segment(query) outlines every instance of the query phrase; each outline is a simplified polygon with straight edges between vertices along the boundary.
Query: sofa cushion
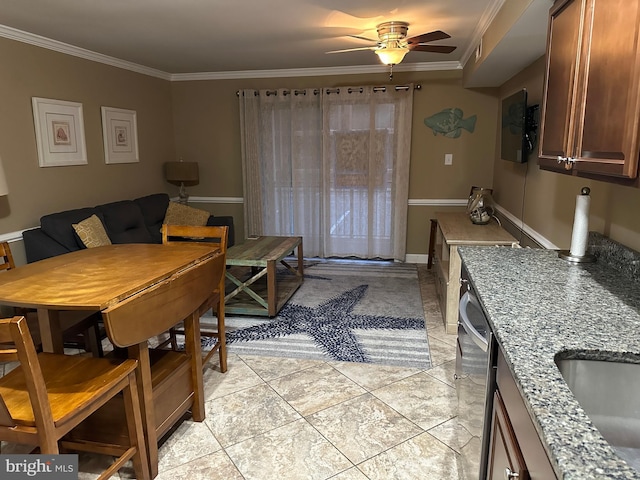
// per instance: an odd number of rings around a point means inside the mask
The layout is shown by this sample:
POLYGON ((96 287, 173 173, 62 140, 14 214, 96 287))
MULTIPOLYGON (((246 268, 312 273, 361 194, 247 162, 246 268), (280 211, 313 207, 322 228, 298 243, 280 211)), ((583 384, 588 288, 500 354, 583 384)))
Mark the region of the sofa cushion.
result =
POLYGON ((211 214, 207 211, 191 207, 174 202, 169 202, 164 221, 164 223, 171 225, 180 225, 203 226, 207 225, 207 222, 211 214))
POLYGON ((111 245, 111 242, 100 219, 95 214, 90 217, 72 226, 80 239, 87 248, 99 247, 100 246, 111 245))
POLYGON ((161 227, 164 220, 169 202, 169 195, 164 193, 160 193, 138 198, 134 200, 138 205, 142 212, 146 226, 152 238, 155 243, 161 243, 162 239, 161 232, 161 227))
POLYGON ((62 245, 70 251, 74 251, 84 247, 72 226, 72 224, 80 222, 95 214, 103 221, 102 214, 95 209, 96 208, 84 208, 65 211, 44 216, 40 219, 42 231, 62 245))
POLYGON ((102 213, 104 225, 113 244, 134 243, 154 243, 147 228, 140 208, 137 203, 131 200, 125 200, 97 206, 96 209, 102 213))

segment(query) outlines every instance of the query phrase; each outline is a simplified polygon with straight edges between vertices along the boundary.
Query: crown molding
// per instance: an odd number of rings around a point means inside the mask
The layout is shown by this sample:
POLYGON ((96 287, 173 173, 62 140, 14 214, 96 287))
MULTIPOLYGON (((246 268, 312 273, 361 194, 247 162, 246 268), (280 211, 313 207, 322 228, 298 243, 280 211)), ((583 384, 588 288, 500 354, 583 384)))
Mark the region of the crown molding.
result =
POLYGON ((487 8, 480 19, 471 37, 471 40, 460 60, 462 66, 466 65, 467 61, 475 54, 475 51, 482 38, 491 24, 502 7, 506 0, 494 0, 487 8))
POLYGON ((0 36, 9 39, 55 51, 61 53, 108 65, 142 74, 167 80, 172 79, 169 73, 122 60, 65 43, 3 25, 0 25, 0 36))
MULTIPOLYGON (((274 78, 284 78, 314 76, 342 75, 355 74, 387 73, 390 67, 383 65, 370 65, 365 66, 320 67, 312 68, 266 70, 258 70, 215 72, 183 73, 170 75, 170 81, 224 80, 235 79, 274 78)), ((459 61, 450 61, 446 62, 428 62, 394 65, 394 72, 442 71, 449 70, 461 70, 463 66, 459 61)))

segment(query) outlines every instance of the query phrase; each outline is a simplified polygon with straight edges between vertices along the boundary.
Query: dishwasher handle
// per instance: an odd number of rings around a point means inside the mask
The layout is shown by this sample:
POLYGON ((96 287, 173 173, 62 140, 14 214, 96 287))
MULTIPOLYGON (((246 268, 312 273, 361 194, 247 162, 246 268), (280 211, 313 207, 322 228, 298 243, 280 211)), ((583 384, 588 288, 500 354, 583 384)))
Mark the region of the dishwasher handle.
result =
POLYGON ((475 328, 468 317, 467 307, 470 303, 484 315, 478 302, 475 297, 468 291, 463 294, 460 300, 459 307, 459 322, 467 333, 471 336, 471 338, 478 347, 482 349, 483 352, 487 352, 488 348, 488 340, 479 332, 475 328))

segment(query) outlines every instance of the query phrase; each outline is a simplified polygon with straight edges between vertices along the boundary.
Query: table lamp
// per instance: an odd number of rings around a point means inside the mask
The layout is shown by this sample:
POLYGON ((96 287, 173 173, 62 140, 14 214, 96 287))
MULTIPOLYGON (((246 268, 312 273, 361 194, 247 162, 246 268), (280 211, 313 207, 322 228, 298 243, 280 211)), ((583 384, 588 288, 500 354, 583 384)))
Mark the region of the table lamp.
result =
POLYGON ((165 162, 165 178, 169 183, 180 186, 179 195, 179 203, 187 204, 189 196, 185 190, 185 186, 191 186, 199 184, 199 177, 198 162, 190 162, 176 161, 174 162, 165 162))
POLYGON ((2 164, 2 160, 0 158, 0 196, 4 196, 8 195, 9 192, 7 183, 6 178, 2 164))

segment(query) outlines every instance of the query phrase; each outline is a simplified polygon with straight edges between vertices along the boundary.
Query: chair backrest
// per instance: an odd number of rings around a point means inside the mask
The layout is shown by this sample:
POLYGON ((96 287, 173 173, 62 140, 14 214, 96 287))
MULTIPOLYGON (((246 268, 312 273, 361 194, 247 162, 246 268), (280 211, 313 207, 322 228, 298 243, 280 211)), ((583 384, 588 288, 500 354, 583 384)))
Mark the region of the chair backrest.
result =
POLYGON ((15 268, 14 260, 8 242, 0 242, 0 270, 9 270, 15 268))
MULTIPOLYGON (((44 379, 33 341, 26 320, 24 316, 16 316, 12 318, 0 319, 0 343, 2 347, 0 351, 0 362, 19 361, 21 365, 37 428, 42 429, 53 428, 53 419, 44 379)), ((3 400, 0 397, 0 426, 10 426, 14 424, 3 400)))
POLYGON ((226 255, 228 235, 228 226, 198 226, 174 225, 162 224, 162 243, 165 244, 180 241, 187 241, 211 244, 220 248, 222 253, 226 255))

